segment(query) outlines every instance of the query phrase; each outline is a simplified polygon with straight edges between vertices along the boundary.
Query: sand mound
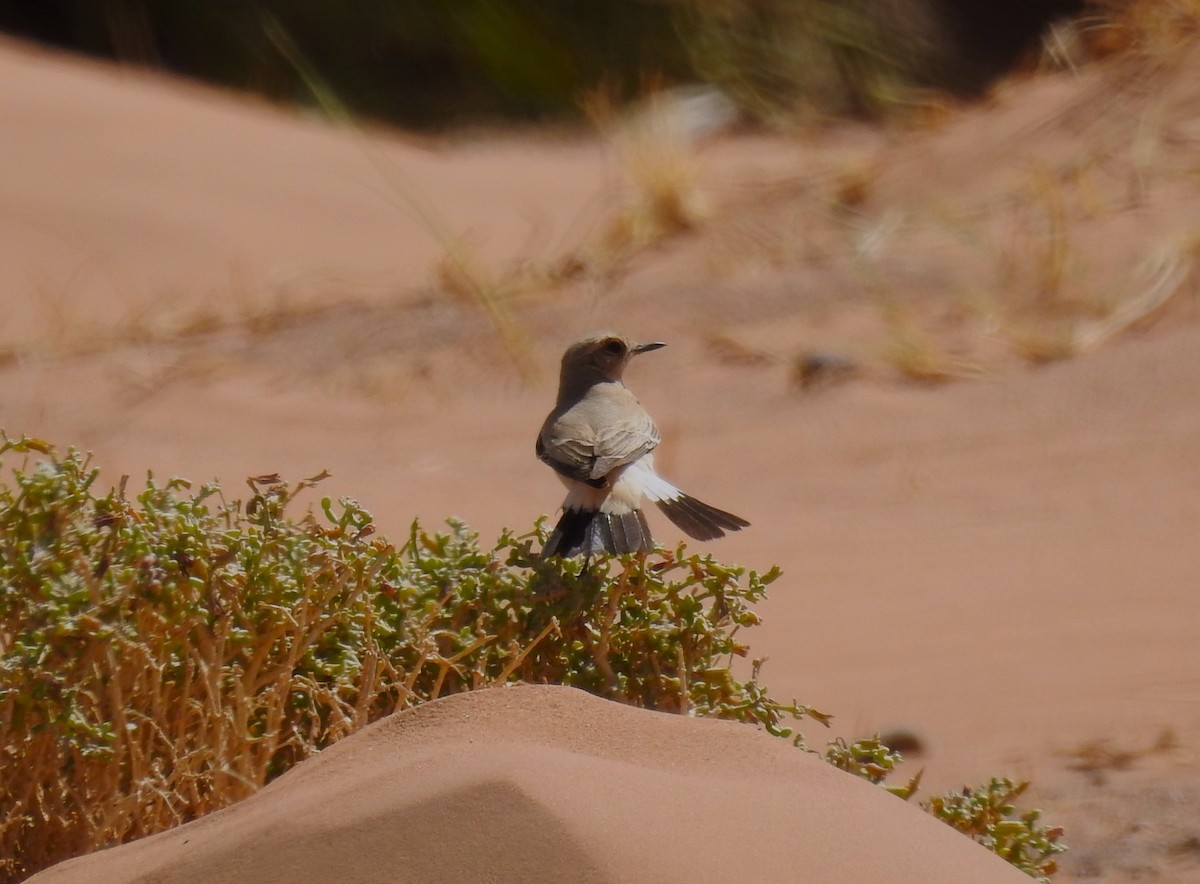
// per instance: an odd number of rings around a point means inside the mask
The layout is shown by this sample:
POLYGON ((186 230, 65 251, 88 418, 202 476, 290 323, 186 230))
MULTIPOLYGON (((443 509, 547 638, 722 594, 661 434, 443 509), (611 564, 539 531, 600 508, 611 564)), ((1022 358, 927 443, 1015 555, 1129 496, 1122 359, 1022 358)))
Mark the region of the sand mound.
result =
POLYGON ((757 881, 1020 882, 1025 877, 977 845, 891 795, 745 725, 659 714, 607 702, 573 689, 529 686, 457 695, 381 721, 300 766, 240 805, 146 840, 64 863, 31 879, 41 883, 88 881, 225 882, 314 881, 757 881))

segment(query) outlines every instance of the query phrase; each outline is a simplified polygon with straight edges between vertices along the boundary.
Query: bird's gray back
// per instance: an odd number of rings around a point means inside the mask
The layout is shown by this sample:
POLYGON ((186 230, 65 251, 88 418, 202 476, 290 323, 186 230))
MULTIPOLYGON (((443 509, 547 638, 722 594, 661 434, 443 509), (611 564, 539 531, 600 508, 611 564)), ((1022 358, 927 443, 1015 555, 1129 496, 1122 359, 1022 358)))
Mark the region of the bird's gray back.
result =
POLYGON ((619 382, 594 385, 576 400, 560 403, 548 416, 542 428, 539 438, 546 457, 582 470, 593 478, 600 478, 616 467, 635 460, 657 446, 660 437, 656 425, 631 391, 619 382))

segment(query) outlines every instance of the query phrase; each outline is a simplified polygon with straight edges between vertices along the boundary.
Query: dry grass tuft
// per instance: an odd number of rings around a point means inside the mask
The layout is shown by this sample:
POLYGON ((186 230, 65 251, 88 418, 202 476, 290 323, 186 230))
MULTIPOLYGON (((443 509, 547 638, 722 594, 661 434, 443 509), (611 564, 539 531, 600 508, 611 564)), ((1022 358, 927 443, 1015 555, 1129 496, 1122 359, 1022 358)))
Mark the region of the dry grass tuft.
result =
POLYGON ((762 367, 772 365, 775 360, 769 353, 753 348, 725 332, 711 332, 704 336, 704 345, 709 355, 718 362, 724 365, 739 367, 762 367))
POLYGON ((884 314, 888 335, 881 351, 882 359, 907 378, 924 384, 940 384, 975 372, 972 368, 950 354, 919 324, 911 311, 893 302, 885 306, 884 314))
POLYGON ((1067 324, 1043 325, 1010 321, 1006 326, 1004 332, 1005 339, 1009 345, 1020 357, 1034 364, 1042 365, 1070 359, 1078 354, 1078 345, 1074 329, 1067 324))
POLYGON ((1095 4, 1098 13, 1083 18, 1083 33, 1094 58, 1125 52, 1129 52, 1160 59, 1170 59, 1200 38, 1200 0, 1098 0, 1095 4))
POLYGON ((1008 319, 1005 324, 1004 335, 1009 344, 1026 360, 1040 364, 1067 359, 1096 349, 1122 333, 1153 317, 1180 291, 1193 273, 1196 259, 1191 249, 1183 248, 1166 250, 1150 263, 1148 272, 1143 273, 1150 277, 1141 291, 1108 310, 1106 315, 1090 319, 1048 321, 1044 318, 1008 319))
POLYGON ((586 96, 583 102, 584 110, 597 128, 605 137, 618 161, 631 195, 610 221, 599 239, 607 264, 694 228, 708 215, 709 205, 699 186, 701 174, 696 154, 696 130, 692 117, 694 112, 686 97, 669 90, 654 91, 631 110, 620 110, 608 91, 598 89, 586 96))
POLYGON ((517 318, 512 306, 516 297, 543 288, 543 284, 533 283, 519 270, 504 277, 498 277, 485 271, 464 246, 456 244, 449 248, 435 268, 436 282, 440 290, 460 302, 481 310, 499 337, 505 350, 523 381, 532 384, 538 381, 542 373, 526 328, 517 318))
POLYGON ((1039 249, 1033 260, 1035 277, 1033 293, 1035 309, 1047 314, 1061 313, 1070 310, 1068 284, 1071 254, 1070 229, 1062 187, 1056 178, 1043 171, 1034 173, 1031 191, 1032 200, 1042 209, 1043 231, 1038 243, 1039 249))
POLYGON ((1169 755, 1180 748, 1179 736, 1170 728, 1164 728, 1150 745, 1138 748, 1117 745, 1110 739, 1104 738, 1086 742, 1067 750, 1059 751, 1059 755, 1065 757, 1067 769, 1084 774, 1094 785, 1104 785, 1110 773, 1130 770, 1140 761, 1154 755, 1169 755))
POLYGON ((479 308, 492 325, 517 371, 526 382, 536 382, 540 372, 525 332, 504 295, 506 289, 478 266, 472 255, 434 205, 430 203, 412 178, 360 131, 355 118, 277 19, 265 13, 264 33, 305 84, 320 107, 331 119, 356 134, 364 156, 370 161, 389 188, 389 194, 397 208, 419 222, 445 252, 437 270, 438 276, 450 293, 479 308))
POLYGON ((1085 352, 1097 348, 1119 334, 1147 319, 1166 305, 1182 288, 1194 269, 1195 257, 1177 250, 1170 250, 1161 254, 1151 265, 1151 280, 1141 292, 1116 307, 1109 316, 1079 324, 1074 333, 1075 352, 1085 352))

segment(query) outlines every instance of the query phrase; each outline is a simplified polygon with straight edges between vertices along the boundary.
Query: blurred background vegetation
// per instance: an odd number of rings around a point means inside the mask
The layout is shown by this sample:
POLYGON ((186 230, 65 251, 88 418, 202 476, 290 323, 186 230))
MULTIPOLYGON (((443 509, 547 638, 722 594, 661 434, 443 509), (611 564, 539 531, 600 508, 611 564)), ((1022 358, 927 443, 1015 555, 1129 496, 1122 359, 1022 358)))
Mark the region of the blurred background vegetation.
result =
POLYGON ((1040 36, 1052 21, 1082 12, 1088 0, 1024 0, 979 4, 966 0, 591 0, 585 3, 537 0, 177 0, 0 0, 0 30, 123 62, 158 67, 287 102, 308 102, 308 89, 268 34, 273 23, 283 30, 352 113, 425 131, 494 123, 568 121, 580 117, 580 95, 601 85, 616 98, 633 96, 653 85, 706 81, 724 89, 755 119, 782 124, 827 115, 876 115, 904 108, 927 89, 971 95, 1035 50, 1040 36))

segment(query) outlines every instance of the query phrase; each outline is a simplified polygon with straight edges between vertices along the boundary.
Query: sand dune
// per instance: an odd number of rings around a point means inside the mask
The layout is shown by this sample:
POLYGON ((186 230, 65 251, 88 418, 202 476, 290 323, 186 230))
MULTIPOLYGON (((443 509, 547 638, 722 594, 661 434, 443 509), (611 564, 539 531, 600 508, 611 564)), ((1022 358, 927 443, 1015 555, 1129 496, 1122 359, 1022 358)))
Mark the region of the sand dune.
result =
POLYGON ((899 799, 747 726, 647 712, 598 699, 573 689, 527 686, 457 695, 385 719, 314 757, 240 805, 154 837, 60 865, 31 879, 39 884, 152 881, 163 882, 401 881, 662 882, 776 881, 983 884, 1028 880, 1001 860, 899 799))
POLYGON ((581 214, 600 186, 604 163, 594 144, 495 142, 485 148, 450 151, 429 143, 379 133, 369 138, 229 93, 4 42, 0 42, 0 103, 10 124, 4 144, 3 204, 0 208, 0 285, 7 307, 0 343, 16 341, 91 325, 95 335, 138 319, 232 307, 231 294, 249 308, 287 294, 331 297, 339 293, 392 293, 424 283, 445 251, 437 224, 447 221, 446 236, 466 239, 482 257, 515 254, 537 230, 550 205, 555 216, 581 214), (525 184, 516 195, 508 178, 494 176, 497 165, 509 166, 525 184))

